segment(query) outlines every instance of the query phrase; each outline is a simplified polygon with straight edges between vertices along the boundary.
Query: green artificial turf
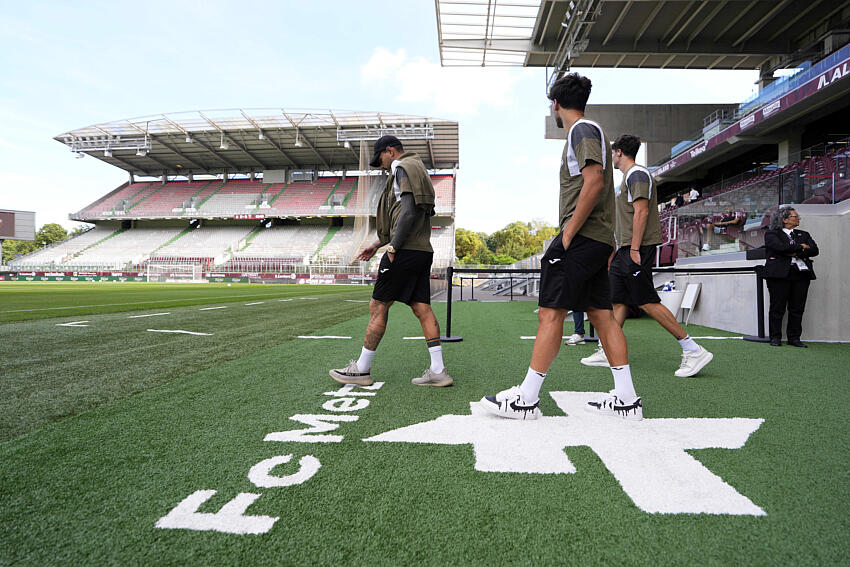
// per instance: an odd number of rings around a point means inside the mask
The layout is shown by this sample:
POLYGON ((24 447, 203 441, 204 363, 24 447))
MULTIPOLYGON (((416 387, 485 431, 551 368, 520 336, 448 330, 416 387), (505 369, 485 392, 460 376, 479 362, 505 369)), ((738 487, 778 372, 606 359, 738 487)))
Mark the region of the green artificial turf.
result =
MULTIPOLYGON (((392 307, 388 330, 372 368, 375 378, 385 383, 353 422, 339 423, 340 443, 264 442, 267 433, 307 427, 288 418, 298 414, 328 414, 321 406, 339 386, 326 372, 357 356, 367 315, 328 320, 308 334, 352 336, 351 340, 303 340, 281 334, 263 343, 240 342, 241 355, 181 374, 78 415, 48 423, 0 445, 0 564, 243 565, 454 565, 458 564, 633 565, 749 564, 837 565, 849 562, 847 433, 843 409, 848 405, 848 345, 811 344, 809 349, 776 348, 735 340, 701 341, 716 358, 697 378, 677 379, 680 348, 658 325, 644 318, 626 322, 635 383, 645 402, 644 417, 746 417, 766 420, 742 448, 689 451, 703 464, 767 512, 765 517, 691 514, 649 514, 636 507, 590 447, 570 447, 565 450, 578 471, 573 474, 530 474, 475 471, 472 446, 362 442, 368 437, 449 414, 469 415, 469 402, 520 382, 528 365, 533 342, 518 338, 537 332, 533 303, 493 304, 455 303, 452 332, 465 341, 444 346, 446 364, 456 383, 452 388, 420 388, 409 383, 429 362, 423 341, 402 339, 422 334, 417 321, 403 304, 392 307), (218 491, 199 511, 213 513, 239 493, 262 494, 246 513, 280 518, 267 534, 251 535, 155 528, 156 522, 197 489, 218 491), (248 471, 262 459, 291 454, 292 461, 273 470, 278 475, 293 473, 300 458, 309 454, 322 462, 319 471, 302 485, 259 489, 248 479, 248 471)), ((577 364, 594 346, 563 347, 544 384, 544 391, 605 391, 611 387, 610 371, 577 364)), ((178 347, 151 346, 147 360, 164 365, 181 351, 196 348, 205 337, 185 336, 178 347)), ((260 313, 242 305, 215 325, 241 327, 260 313)), ((297 310, 295 301, 274 312, 281 326, 315 314, 297 310)), ((30 333, 55 331, 54 319, 5 325, 30 333)), ((103 316, 102 326, 58 329, 107 337, 114 316, 103 316)), ((546 416, 563 414, 546 393, 540 405, 546 416)), ((86 342, 78 354, 97 358, 98 341, 86 342)), ((104 373, 103 384, 129 378, 115 369, 104 373)), ((340 301, 331 307, 365 311, 365 304, 340 301)), ((728 334, 691 325, 692 336, 728 334)), ((140 332, 125 320, 120 334, 128 338, 140 332)), ((213 323, 188 313, 182 323, 213 323)), ((443 323, 445 304, 434 305, 443 323)), ((156 318, 131 320, 149 326, 156 318)))

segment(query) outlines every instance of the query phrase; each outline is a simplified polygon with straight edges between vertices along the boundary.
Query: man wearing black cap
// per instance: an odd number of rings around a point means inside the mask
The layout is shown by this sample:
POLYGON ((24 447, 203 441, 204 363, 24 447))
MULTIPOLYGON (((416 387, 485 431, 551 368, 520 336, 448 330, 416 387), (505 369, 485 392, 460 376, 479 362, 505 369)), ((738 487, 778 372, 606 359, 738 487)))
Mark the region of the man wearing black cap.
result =
POLYGON ((338 382, 365 386, 372 384, 371 361, 386 328, 389 309, 393 302, 400 301, 409 305, 421 324, 431 360, 430 367, 419 377, 412 379, 415 385, 449 386, 454 382, 443 365, 439 326, 430 304, 430 270, 434 252, 430 244, 431 218, 434 213, 435 193, 429 176, 419 156, 413 152, 405 152, 399 138, 388 135, 380 138, 374 143, 374 154, 370 164, 374 169, 379 167, 390 173, 378 204, 376 218, 377 240, 362 250, 357 258, 364 261, 370 260, 383 245, 389 244, 379 266, 379 272, 370 304, 370 318, 359 359, 350 361, 348 367, 330 370, 330 376, 338 382))

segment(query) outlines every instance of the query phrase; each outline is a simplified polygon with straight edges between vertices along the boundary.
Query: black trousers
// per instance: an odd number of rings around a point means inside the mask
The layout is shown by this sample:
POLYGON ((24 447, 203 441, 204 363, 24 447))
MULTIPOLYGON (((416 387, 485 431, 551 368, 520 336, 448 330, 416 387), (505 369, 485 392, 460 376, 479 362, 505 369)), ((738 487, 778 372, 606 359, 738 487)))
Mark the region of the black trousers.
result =
POLYGON ((807 274, 802 274, 793 267, 788 277, 783 279, 766 278, 770 298, 769 315, 769 335, 771 339, 782 340, 782 331, 781 324, 787 307, 788 315, 786 334, 788 340, 799 340, 802 332, 802 318, 805 307, 810 280, 807 274))

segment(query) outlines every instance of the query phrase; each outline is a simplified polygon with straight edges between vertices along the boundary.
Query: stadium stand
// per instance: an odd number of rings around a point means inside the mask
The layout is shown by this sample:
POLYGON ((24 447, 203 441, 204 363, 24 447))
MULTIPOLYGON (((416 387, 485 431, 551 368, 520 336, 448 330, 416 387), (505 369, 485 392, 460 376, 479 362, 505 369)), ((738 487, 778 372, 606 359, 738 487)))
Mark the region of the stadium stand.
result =
POLYGON ((447 266, 453 259, 455 184, 453 172, 458 166, 457 123, 422 117, 366 112, 290 111, 281 115, 281 108, 243 110, 220 121, 214 131, 210 129, 208 110, 109 122, 75 130, 54 137, 78 155, 87 155, 128 171, 131 180, 69 216, 73 220, 95 224, 92 230, 9 263, 12 268, 115 270, 143 272, 148 265, 194 264, 214 272, 285 272, 312 273, 319 266, 328 273, 353 274, 367 269, 355 256, 374 234, 375 210, 387 178, 379 171, 366 171, 361 156, 367 155, 375 135, 392 134, 403 139, 406 147, 418 153, 433 176, 436 193, 435 265, 447 266), (239 138, 239 151, 229 150, 229 144, 239 138), (304 140, 293 147, 280 140, 304 140), (145 134, 128 138, 127 131, 145 134))

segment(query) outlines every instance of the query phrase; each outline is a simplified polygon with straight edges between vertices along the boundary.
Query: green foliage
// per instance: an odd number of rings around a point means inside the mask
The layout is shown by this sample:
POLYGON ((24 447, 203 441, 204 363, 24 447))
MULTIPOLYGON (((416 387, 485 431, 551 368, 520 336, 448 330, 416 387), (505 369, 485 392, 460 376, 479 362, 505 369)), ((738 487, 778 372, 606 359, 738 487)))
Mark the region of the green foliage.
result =
MULTIPOLYGON (((35 241, 13 241, 15 240, 4 241, 2 245, 2 263, 6 264, 10 261, 53 243, 68 238, 68 232, 61 225, 54 223, 49 223, 42 226, 37 232, 35 236, 35 241)), ((77 234, 76 230, 73 234, 77 234)))
POLYGON ((539 220, 528 223, 518 221, 511 223, 504 228, 489 235, 482 233, 476 233, 459 227, 456 231, 456 255, 459 264, 510 264, 543 251, 544 242, 558 233, 558 228, 539 220))
POLYGON ((67 230, 59 224, 53 223, 48 223, 41 227, 36 234, 36 239, 35 241, 38 248, 66 239, 68 236, 67 230))

